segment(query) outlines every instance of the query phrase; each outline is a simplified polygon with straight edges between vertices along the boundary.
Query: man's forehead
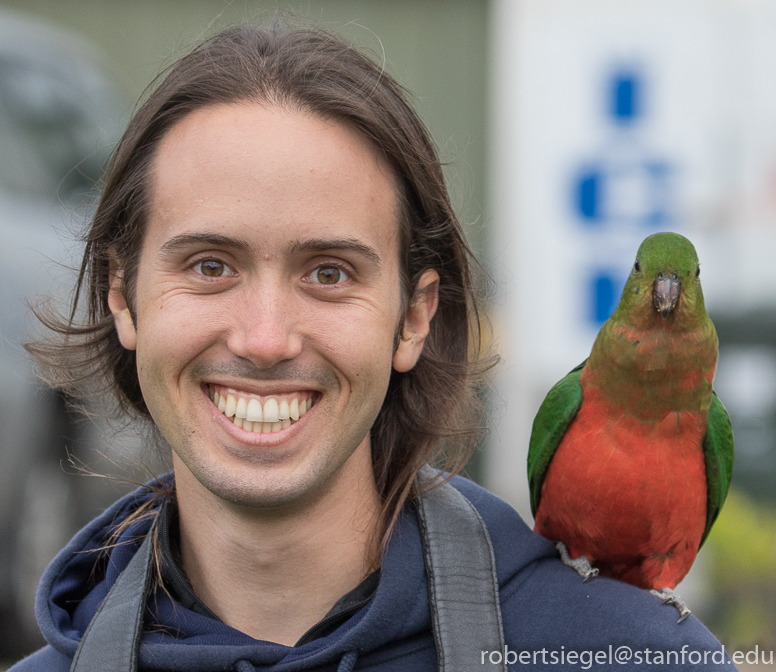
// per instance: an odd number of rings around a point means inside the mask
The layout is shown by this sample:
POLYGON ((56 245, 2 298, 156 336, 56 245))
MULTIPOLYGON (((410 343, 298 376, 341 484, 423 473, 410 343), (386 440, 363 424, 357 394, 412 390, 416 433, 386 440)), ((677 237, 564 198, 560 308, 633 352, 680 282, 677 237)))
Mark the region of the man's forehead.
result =
MULTIPOLYGON (((218 207, 218 194, 209 194, 207 177, 214 174, 243 173, 248 168, 256 189, 270 191, 275 187, 269 178, 294 178, 302 184, 326 181, 357 179, 358 184, 367 186, 389 180, 396 190, 397 184, 393 172, 384 159, 362 135, 343 123, 301 112, 249 103, 205 107, 191 112, 168 130, 161 140, 152 163, 153 185, 170 182, 197 185, 201 192, 199 200, 206 206, 218 207)), ((253 191, 244 195, 250 197, 253 191)))

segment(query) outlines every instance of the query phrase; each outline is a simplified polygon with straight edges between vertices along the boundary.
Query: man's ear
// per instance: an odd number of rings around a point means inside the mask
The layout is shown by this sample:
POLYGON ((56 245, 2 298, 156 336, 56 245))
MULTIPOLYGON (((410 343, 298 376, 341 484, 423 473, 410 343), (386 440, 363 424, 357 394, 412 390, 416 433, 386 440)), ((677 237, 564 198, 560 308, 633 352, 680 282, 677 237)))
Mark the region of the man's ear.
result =
POLYGON ((421 275, 416 292, 406 312, 404 319, 403 329, 398 346, 393 356, 392 364, 394 369, 399 372, 405 372, 411 370, 417 362, 421 354, 430 327, 430 323, 438 307, 438 294, 440 278, 436 270, 428 269, 421 275))
POLYGON ((108 305, 113 315, 115 327, 120 341, 123 347, 129 350, 135 350, 137 346, 137 336, 133 319, 124 294, 123 271, 115 261, 111 260, 110 265, 110 286, 108 296, 108 305))

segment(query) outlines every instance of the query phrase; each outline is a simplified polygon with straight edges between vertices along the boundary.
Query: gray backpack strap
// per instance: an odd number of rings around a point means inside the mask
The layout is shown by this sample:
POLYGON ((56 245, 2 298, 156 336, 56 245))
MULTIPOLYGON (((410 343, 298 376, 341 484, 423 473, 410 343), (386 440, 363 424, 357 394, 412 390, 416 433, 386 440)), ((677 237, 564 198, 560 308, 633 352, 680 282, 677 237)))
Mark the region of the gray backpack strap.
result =
MULTIPOLYGON (((469 670, 507 671, 504 655, 505 647, 494 553, 486 526, 479 514, 469 500, 451 485, 446 484, 431 491, 420 498, 417 505, 425 558, 433 630, 437 652, 439 672, 458 672, 469 670), (499 664, 491 664, 488 653, 499 651, 499 664)), ((419 473, 419 483, 437 477, 437 471, 427 465, 419 473)))
POLYGON ((135 672, 138 668, 138 651, 152 559, 152 541, 156 520, 145 539, 127 566, 121 573, 94 616, 82 638, 70 668, 70 672, 135 672))

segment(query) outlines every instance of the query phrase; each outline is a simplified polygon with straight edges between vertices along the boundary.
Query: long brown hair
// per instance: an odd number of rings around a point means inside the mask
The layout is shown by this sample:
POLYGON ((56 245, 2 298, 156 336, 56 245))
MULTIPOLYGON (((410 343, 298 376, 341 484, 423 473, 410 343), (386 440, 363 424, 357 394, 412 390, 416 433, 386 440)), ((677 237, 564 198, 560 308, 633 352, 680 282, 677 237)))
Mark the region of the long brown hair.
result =
POLYGON ((248 26, 231 27, 200 44, 158 77, 159 84, 136 111, 109 164, 99 204, 86 237, 86 247, 69 315, 61 316, 52 310, 38 309, 38 317, 55 335, 27 346, 39 361, 44 378, 72 396, 81 397, 85 392, 112 393, 120 410, 136 418, 151 419, 137 377, 135 353, 121 347, 107 303, 111 257, 122 266, 125 296, 133 311, 136 274, 149 205, 149 172, 155 151, 167 131, 190 112, 206 106, 247 101, 296 108, 350 126, 367 139, 396 174, 402 203, 400 226, 401 283, 405 303, 415 301, 418 280, 425 269, 435 269, 440 274, 439 305, 418 364, 406 373, 393 372, 384 403, 371 430, 374 476, 383 504, 383 530, 388 529, 411 492, 414 478, 424 463, 433 462, 453 474, 463 469, 477 444, 482 411, 477 393, 484 374, 496 359, 480 354, 480 316, 472 269, 478 269, 449 198, 436 148, 425 126, 409 104, 407 92, 372 59, 334 34, 315 28, 289 28, 279 25, 264 29, 248 26))

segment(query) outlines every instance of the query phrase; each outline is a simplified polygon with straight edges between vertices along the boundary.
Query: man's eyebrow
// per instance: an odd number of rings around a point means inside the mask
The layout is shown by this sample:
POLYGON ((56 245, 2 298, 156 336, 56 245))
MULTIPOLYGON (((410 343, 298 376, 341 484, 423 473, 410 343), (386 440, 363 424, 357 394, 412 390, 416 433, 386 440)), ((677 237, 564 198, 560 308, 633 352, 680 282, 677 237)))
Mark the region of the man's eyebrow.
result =
POLYGON ((223 247, 235 249, 242 251, 249 251, 250 247, 249 243, 242 239, 215 233, 185 233, 174 236, 164 243, 160 249, 162 255, 167 256, 183 248, 194 246, 200 246, 204 245, 216 247, 223 247))
POLYGON ((316 238, 311 239, 296 241, 289 246, 289 252, 293 254, 299 253, 341 251, 355 252, 371 260, 379 267, 382 261, 380 256, 374 248, 354 238, 316 238))

